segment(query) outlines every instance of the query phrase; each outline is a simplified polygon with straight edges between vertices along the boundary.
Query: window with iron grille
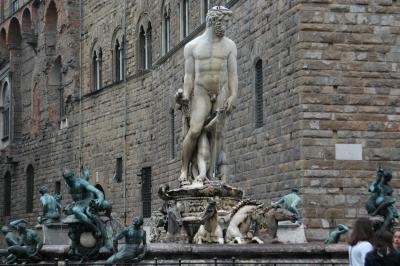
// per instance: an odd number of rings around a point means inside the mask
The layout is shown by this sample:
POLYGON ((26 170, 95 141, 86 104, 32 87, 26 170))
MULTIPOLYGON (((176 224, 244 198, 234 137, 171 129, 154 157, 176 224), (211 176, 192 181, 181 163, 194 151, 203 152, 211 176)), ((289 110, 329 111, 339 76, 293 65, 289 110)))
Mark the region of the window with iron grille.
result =
POLYGON ((151 172, 151 167, 146 167, 141 169, 142 197, 142 209, 143 217, 146 218, 151 217, 151 191, 152 187, 151 172))
POLYGON ((255 67, 255 127, 258 128, 263 126, 263 71, 262 60, 260 59, 256 62, 255 67))
POLYGON ((33 212, 33 205, 34 187, 34 169, 32 165, 29 165, 27 169, 26 178, 26 212, 29 213, 33 212))
POLYGON ((4 192, 3 190, 4 196, 4 216, 10 216, 11 212, 11 174, 8 172, 7 172, 4 177, 4 192))

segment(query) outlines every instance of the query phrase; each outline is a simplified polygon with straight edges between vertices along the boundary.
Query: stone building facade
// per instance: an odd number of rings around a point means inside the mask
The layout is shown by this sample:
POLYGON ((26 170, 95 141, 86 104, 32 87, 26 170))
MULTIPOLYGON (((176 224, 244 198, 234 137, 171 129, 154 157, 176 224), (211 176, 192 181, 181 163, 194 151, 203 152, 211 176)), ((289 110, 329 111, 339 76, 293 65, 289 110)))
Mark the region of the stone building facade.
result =
POLYGON ((121 221, 129 224, 133 215, 142 214, 147 215, 162 206, 157 194, 158 185, 168 183, 172 187, 178 186, 181 151, 181 113, 175 109, 174 94, 183 84, 183 46, 205 29, 205 9, 219 3, 229 6, 234 14, 226 35, 236 42, 238 49, 239 90, 237 108, 227 121, 225 143, 230 173, 228 182, 244 190, 246 196, 268 203, 286 193, 294 186, 300 187, 303 203, 303 214, 309 240, 323 239, 330 228, 339 223, 351 224, 356 217, 365 215, 364 204, 368 195, 367 189, 378 162, 393 170, 396 197, 399 189, 400 107, 399 71, 400 55, 400 2, 395 0, 256 0, 206 1, 200 0, 120 1, 36 0, 20 2, 15 10, 7 10, 8 1, 2 1, 2 22, 0 26, 1 135, 0 180, 0 223, 6 223, 11 219, 24 217, 33 222, 40 211, 38 188, 47 184, 53 193, 60 191, 67 195, 61 176, 63 167, 72 167, 78 174, 81 165, 86 164, 91 171, 91 181, 104 191, 121 221))

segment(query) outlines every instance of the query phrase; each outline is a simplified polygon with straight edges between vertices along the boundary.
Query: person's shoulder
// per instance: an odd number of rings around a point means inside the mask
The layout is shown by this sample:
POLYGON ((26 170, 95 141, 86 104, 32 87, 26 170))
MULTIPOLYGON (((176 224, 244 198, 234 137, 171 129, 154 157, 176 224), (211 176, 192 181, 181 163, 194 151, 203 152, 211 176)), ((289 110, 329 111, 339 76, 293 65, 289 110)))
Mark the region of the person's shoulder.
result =
POLYGON ((193 49, 201 40, 201 36, 199 36, 195 38, 187 43, 184 47, 185 50, 189 49, 193 49))
POLYGON ((236 49, 236 43, 231 39, 225 36, 224 37, 223 41, 231 47, 235 47, 236 49))

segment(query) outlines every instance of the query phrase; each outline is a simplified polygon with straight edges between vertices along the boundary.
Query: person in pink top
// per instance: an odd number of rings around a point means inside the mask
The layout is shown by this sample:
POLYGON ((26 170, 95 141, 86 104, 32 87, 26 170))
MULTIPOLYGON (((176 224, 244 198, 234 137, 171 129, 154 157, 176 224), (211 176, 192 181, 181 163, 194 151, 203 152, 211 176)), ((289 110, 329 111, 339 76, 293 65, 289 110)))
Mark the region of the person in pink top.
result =
POLYGON ((367 253, 373 250, 373 246, 370 242, 372 238, 374 233, 373 228, 373 223, 367 218, 363 217, 357 219, 354 224, 352 230, 349 241, 348 240, 349 247, 348 252, 349 250, 349 266, 364 266, 365 262, 365 258, 367 253))

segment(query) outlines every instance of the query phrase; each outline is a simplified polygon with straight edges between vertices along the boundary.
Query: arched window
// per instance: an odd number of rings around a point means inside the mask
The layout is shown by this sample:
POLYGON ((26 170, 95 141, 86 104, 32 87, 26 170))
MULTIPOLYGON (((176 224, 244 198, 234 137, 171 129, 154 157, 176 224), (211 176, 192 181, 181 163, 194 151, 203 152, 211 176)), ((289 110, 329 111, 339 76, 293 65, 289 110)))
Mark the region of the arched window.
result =
POLYGON ((140 61, 141 68, 146 70, 151 68, 152 62, 152 54, 151 50, 152 46, 152 29, 151 24, 149 21, 146 31, 145 31, 143 26, 140 27, 139 45, 139 49, 141 62, 140 61))
POLYGON ((170 13, 171 11, 169 7, 165 9, 163 13, 162 28, 162 43, 163 45, 162 50, 164 56, 170 49, 170 13))
POLYGON ((6 38, 7 38, 6 30, 3 28, 0 33, 0 66, 1 66, 6 63, 9 62, 9 52, 7 48, 7 42, 6 38))
POLYGON ((189 33, 189 0, 181 0, 180 5, 180 33, 181 39, 184 39, 189 33))
POLYGON ((34 169, 32 165, 29 165, 27 169, 26 176, 26 212, 29 213, 33 212, 33 207, 34 189, 34 169))
POLYGON ((20 28, 20 24, 17 18, 13 17, 10 22, 9 27, 7 39, 7 43, 9 46, 9 48, 19 48, 21 47, 22 37, 20 28))
POLYGON ((3 208, 4 212, 4 216, 10 216, 11 212, 11 193, 12 189, 11 184, 11 176, 10 172, 6 172, 5 176, 4 177, 4 187, 3 191, 4 199, 4 204, 3 208))
POLYGON ((92 87, 93 91, 100 90, 102 87, 102 72, 101 74, 102 66, 102 52, 100 48, 97 52, 96 49, 93 53, 92 60, 92 87))
POLYGON ((256 128, 264 126, 263 125, 263 71, 262 60, 260 59, 256 62, 255 67, 255 97, 255 126, 256 128))
POLYGON ((46 51, 49 55, 50 54, 54 53, 57 40, 57 27, 58 19, 57 8, 54 2, 55 1, 51 1, 46 12, 45 19, 45 45, 46 51))
POLYGON ((124 78, 124 50, 123 41, 120 43, 118 39, 116 39, 114 50, 115 58, 115 63, 114 61, 115 69, 115 73, 116 81, 122 81, 124 78))
POLYGON ((144 29, 141 25, 139 35, 140 33, 139 40, 139 50, 141 62, 140 61, 140 66, 142 69, 146 69, 146 53, 147 55, 146 46, 146 34, 144 29))
POLYGON ((152 29, 151 24, 149 21, 148 26, 146 32, 146 47, 147 47, 146 51, 147 57, 146 55, 147 60, 146 69, 150 69, 152 65, 152 29))
POLYGON ((31 15, 29 9, 30 8, 25 8, 24 13, 23 11, 22 22, 22 26, 21 28, 23 33, 27 33, 31 32, 31 15))
POLYGON ((5 82, 3 86, 2 96, 3 102, 3 140, 8 139, 10 135, 11 121, 11 114, 10 110, 11 106, 11 92, 10 87, 8 82, 5 82))

